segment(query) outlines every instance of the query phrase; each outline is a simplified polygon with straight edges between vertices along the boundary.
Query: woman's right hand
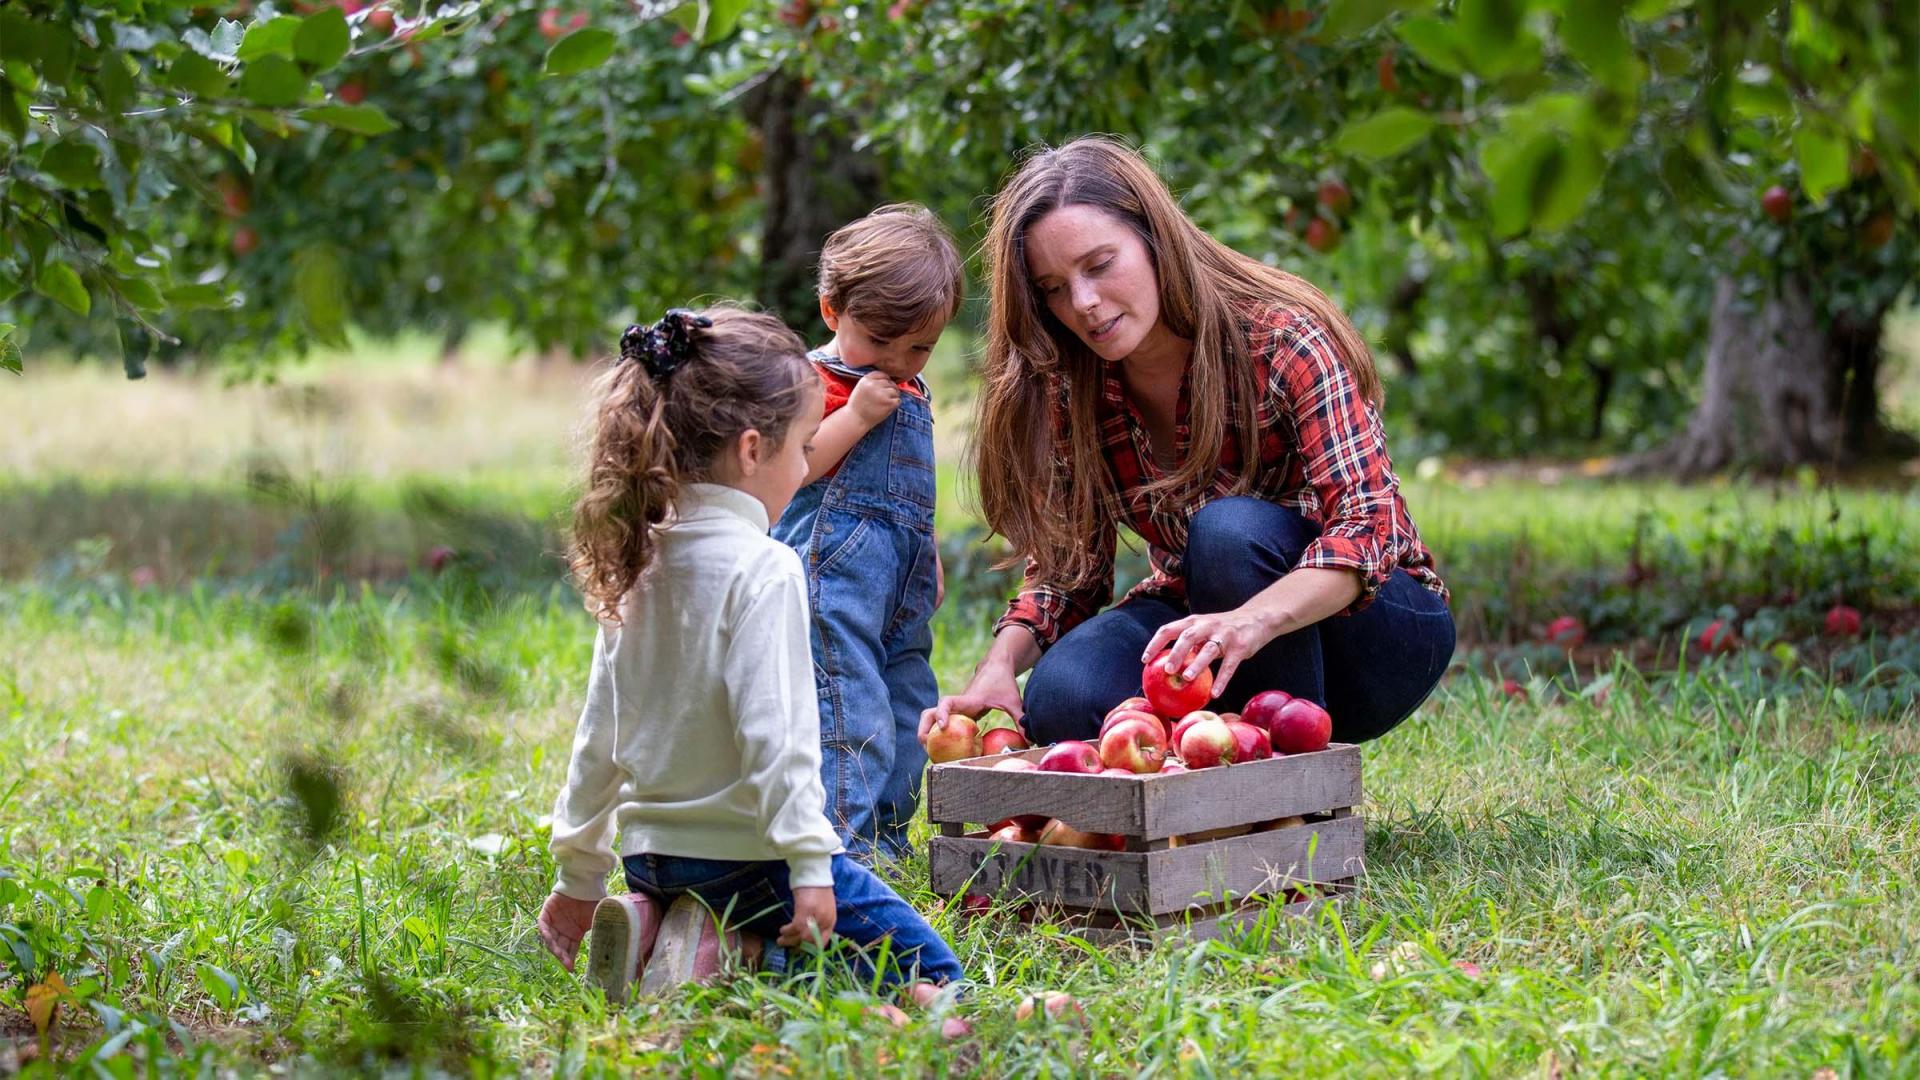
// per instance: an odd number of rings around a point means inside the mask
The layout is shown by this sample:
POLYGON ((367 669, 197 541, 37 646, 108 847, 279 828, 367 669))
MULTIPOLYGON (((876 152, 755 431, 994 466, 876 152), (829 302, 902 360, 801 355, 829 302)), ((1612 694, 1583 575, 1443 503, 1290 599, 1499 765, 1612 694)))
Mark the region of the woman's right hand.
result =
POLYGON ((934 707, 923 712, 920 720, 918 737, 923 746, 935 724, 943 724, 951 714, 956 713, 977 718, 994 708, 1006 713, 1018 723, 1023 722, 1024 706, 1016 677, 1011 670, 994 666, 983 666, 961 693, 942 697, 934 707))

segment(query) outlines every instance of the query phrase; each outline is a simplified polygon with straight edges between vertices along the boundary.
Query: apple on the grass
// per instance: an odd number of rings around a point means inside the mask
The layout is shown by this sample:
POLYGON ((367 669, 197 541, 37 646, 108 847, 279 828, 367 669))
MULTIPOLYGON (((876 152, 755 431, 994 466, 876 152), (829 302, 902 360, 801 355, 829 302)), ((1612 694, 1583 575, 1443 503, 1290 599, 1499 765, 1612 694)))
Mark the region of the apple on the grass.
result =
POLYGON ((1019 1003, 1016 1009, 1016 1023, 1026 1023, 1042 1011, 1047 1019, 1076 1023, 1085 1023, 1084 1010, 1074 998, 1063 992, 1054 991, 1029 995, 1019 1003))
POLYGON ((1236 746, 1234 761, 1238 763, 1265 759, 1272 756, 1269 733, 1265 730, 1242 720, 1225 721, 1235 738, 1236 746))
POLYGON ((947 763, 979 755, 979 738, 977 722, 971 717, 959 712, 950 712, 944 723, 937 722, 929 730, 924 743, 929 759, 935 763, 947 763))
POLYGON ((1232 763, 1237 760, 1238 740, 1229 725, 1216 715, 1185 726, 1178 747, 1180 756, 1189 769, 1204 769, 1232 763))
POLYGON ((1100 759, 1109 770, 1119 768, 1137 774, 1159 772, 1164 763, 1168 750, 1166 731, 1158 719, 1146 716, 1121 717, 1102 735, 1099 745, 1100 759))
POLYGON ((1330 741, 1332 732, 1331 719, 1327 711, 1315 702, 1302 698, 1295 698, 1280 707, 1269 722, 1268 729, 1272 750, 1283 755, 1310 753, 1325 749, 1330 741))
POLYGON ((1056 744, 1047 751, 1040 761, 1039 766, 1040 771, 1085 774, 1098 773, 1104 767, 1098 751, 1092 744, 1078 740, 1068 740, 1056 744))
POLYGON ((1179 671, 1168 672, 1164 666, 1172 653, 1169 649, 1155 657, 1144 669, 1142 680, 1144 696, 1150 703, 1155 713, 1166 718, 1181 717, 1204 707, 1211 698, 1213 679, 1212 670, 1204 668, 1192 681, 1182 678, 1179 671))

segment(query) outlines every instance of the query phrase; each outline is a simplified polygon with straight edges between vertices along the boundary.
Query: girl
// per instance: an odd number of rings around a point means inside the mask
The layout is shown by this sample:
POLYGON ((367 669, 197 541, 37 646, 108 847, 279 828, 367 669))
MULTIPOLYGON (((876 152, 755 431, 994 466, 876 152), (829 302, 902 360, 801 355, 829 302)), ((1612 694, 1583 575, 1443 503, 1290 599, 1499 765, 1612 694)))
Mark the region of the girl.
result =
POLYGON ((559 870, 537 922, 542 941, 570 971, 588 926, 594 931, 588 977, 619 1002, 655 955, 714 960, 696 937, 711 920, 696 903, 786 947, 839 934, 864 950, 859 960, 924 1004, 962 971, 952 951, 915 911, 844 851, 824 811, 817 709, 809 651, 805 576, 796 554, 767 533, 807 475, 808 442, 820 423, 823 395, 800 338, 772 316, 720 308, 698 313, 675 309, 650 328, 628 328, 619 359, 600 381, 587 489, 576 506, 570 563, 600 626, 566 783, 555 804, 551 847, 559 870), (606 899, 616 828, 629 893, 606 899))

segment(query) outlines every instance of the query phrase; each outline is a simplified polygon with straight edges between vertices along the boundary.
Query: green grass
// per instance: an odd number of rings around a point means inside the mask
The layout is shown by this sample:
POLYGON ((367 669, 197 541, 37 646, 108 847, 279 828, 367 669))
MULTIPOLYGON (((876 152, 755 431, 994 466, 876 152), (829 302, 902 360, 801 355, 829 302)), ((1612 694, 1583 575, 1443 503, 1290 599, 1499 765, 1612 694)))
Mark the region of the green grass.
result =
MULTIPOLYGON (((156 388, 178 408, 161 431, 139 427, 136 397, 100 402, 95 419, 132 447, 65 426, 59 373, 39 374, 0 504, 0 934, 0 1071, 48 1068, 21 1008, 30 982, 56 971, 73 989, 51 1046, 58 1069, 80 1073, 430 1071, 555 1074, 1406 1075, 1920 1075, 1920 709, 1920 648, 1909 619, 1920 592, 1920 503, 1911 491, 1597 484, 1446 472, 1407 480, 1412 509, 1485 643, 1409 722, 1365 751, 1368 876, 1349 904, 1311 920, 1278 920, 1248 939, 1141 951, 1089 949, 1060 929, 996 914, 968 921, 927 892, 924 861, 899 868, 899 886, 954 943, 978 985, 965 1006, 978 1036, 957 1048, 923 1027, 897 1032, 861 1012, 866 991, 841 977, 784 984, 748 979, 611 1011, 539 951, 531 921, 551 878, 543 822, 562 776, 592 634, 577 599, 556 584, 548 528, 565 506, 566 454, 538 440, 578 408, 565 378, 504 365, 448 376, 421 364, 312 372, 346 404, 322 422, 232 401, 191 380, 156 388), (1756 643, 1731 659, 1635 656, 1633 646, 1727 606, 1756 643), (1625 654, 1569 670, 1562 655, 1526 643, 1531 624, 1570 603, 1625 654), (1015 1024, 1014 1003, 1035 988, 1067 988, 1087 1007, 1085 1029, 1015 1024), (1810 639, 1833 590, 1869 609, 1870 641, 1832 650, 1810 639), (436 388, 444 403, 411 427, 382 418, 408 385, 436 388), (415 572, 423 545, 447 540, 465 556, 438 579, 415 572), (1484 673, 1524 664, 1530 698, 1506 698, 1484 673), (1636 539, 1656 582, 1630 589, 1617 580, 1636 539), (261 462, 278 462, 293 485, 248 485, 261 462), (140 566, 161 567, 157 589, 129 581, 140 566)), ((937 618, 935 664, 944 686, 958 685, 979 654, 1004 584, 970 563, 955 515, 954 601, 937 618)))

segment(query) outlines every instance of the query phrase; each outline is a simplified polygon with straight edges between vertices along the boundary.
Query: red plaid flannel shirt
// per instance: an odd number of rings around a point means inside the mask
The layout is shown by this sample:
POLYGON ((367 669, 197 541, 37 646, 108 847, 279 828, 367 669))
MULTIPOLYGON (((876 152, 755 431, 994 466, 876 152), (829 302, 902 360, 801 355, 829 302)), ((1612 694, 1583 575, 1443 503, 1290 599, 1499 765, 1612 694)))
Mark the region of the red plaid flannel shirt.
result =
MULTIPOLYGON (((1321 535, 1306 548, 1298 566, 1353 569, 1362 574, 1363 592, 1346 613, 1364 609, 1395 569, 1402 569, 1444 600, 1449 595, 1409 515, 1390 464, 1378 410, 1362 396, 1325 325, 1309 313, 1273 307, 1248 321, 1251 359, 1266 376, 1258 413, 1260 465, 1250 494, 1293 509, 1322 527, 1321 535)), ((1154 462, 1144 423, 1123 390, 1117 365, 1108 365, 1098 412, 1103 453, 1115 479, 1122 511, 1120 522, 1106 521, 1091 542, 1106 562, 1094 579, 1081 589, 1064 590, 1028 578, 995 627, 1022 625, 1045 647, 1110 603, 1114 587, 1113 555, 1120 523, 1128 526, 1148 543, 1151 573, 1126 595, 1159 597, 1185 607, 1185 583, 1181 573, 1190 518, 1202 505, 1231 493, 1243 450, 1230 429, 1210 488, 1182 504, 1151 506, 1142 490, 1146 481, 1164 474, 1154 462)), ((1182 380, 1176 414, 1176 453, 1183 460, 1190 449, 1188 384, 1182 380)), ((1067 419, 1064 394, 1058 394, 1054 421, 1057 440, 1064 448, 1067 419)))

